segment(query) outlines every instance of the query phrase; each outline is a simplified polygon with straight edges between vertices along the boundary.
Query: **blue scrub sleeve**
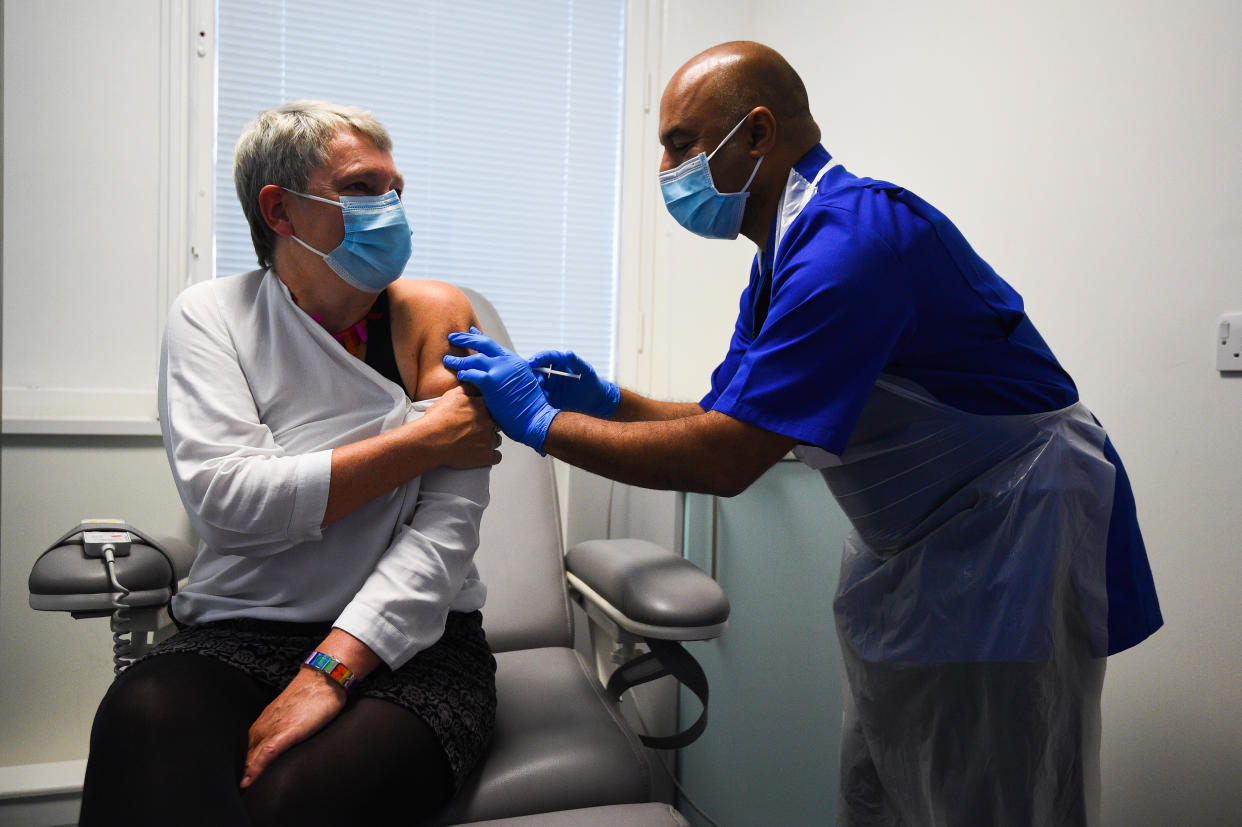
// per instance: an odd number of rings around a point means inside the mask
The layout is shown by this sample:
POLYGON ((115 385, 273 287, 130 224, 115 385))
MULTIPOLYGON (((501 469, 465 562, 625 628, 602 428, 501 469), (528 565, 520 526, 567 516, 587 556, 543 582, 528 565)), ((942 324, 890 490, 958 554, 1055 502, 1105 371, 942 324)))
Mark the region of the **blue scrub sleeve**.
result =
POLYGON ((712 373, 710 390, 700 401, 700 405, 705 411, 714 409, 716 401, 735 375, 738 367, 754 338, 752 330, 750 311, 759 276, 759 256, 752 265, 749 284, 741 295, 739 311, 734 330, 726 356, 712 373))
POLYGON ((1104 456, 1116 469, 1116 481, 1110 521, 1105 564, 1108 599, 1108 654, 1112 655, 1131 647, 1144 640, 1163 625, 1163 619, 1146 550, 1137 519, 1135 499, 1129 478, 1120 457, 1110 439, 1105 439, 1104 456))
POLYGON ((810 208, 794 221, 779 245, 772 277, 771 301, 763 326, 749 343, 745 342, 750 299, 756 279, 743 296, 741 313, 729 354, 713 376, 713 391, 704 400, 710 407, 738 419, 838 454, 844 449, 878 376, 910 334, 914 316, 914 302, 909 277, 894 249, 880 236, 860 226, 851 214, 835 208, 810 208))

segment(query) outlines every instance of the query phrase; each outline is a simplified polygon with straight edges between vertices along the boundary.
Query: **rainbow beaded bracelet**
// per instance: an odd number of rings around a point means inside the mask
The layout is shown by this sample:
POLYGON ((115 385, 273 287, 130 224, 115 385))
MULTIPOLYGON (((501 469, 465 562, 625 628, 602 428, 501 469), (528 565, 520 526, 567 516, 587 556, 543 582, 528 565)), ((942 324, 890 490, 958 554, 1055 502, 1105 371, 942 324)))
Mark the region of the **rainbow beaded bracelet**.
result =
POLYGON ((302 663, 322 672, 340 684, 346 691, 350 690, 356 681, 356 677, 350 669, 332 657, 322 652, 316 651, 307 657, 302 663))

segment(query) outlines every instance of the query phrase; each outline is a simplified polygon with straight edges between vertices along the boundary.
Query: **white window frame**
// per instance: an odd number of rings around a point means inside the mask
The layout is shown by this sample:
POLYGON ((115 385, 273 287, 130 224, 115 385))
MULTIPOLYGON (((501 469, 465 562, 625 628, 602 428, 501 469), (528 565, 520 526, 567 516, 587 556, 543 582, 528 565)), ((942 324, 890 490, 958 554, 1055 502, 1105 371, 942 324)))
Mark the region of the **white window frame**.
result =
MULTIPOLYGON (((210 0, 177 0, 160 4, 148 13, 158 14, 159 60, 157 211, 155 234, 157 272, 148 283, 154 288, 153 304, 135 306, 133 313, 155 312, 156 334, 133 358, 152 362, 150 390, 109 387, 108 377, 77 376, 70 387, 6 385, 3 390, 3 431, 7 434, 35 434, 148 436, 159 434, 154 367, 157 361, 169 303, 184 287, 210 273, 211 190, 201 188, 203 161, 210 175, 214 86, 214 3, 210 0)), ((75 325, 93 309, 73 306, 63 313, 59 323, 75 325)), ((24 273, 8 273, 10 287, 21 284, 24 273)), ((10 354, 9 359, 22 358, 23 353, 10 354)), ((102 209, 96 202, 89 209, 102 209)))

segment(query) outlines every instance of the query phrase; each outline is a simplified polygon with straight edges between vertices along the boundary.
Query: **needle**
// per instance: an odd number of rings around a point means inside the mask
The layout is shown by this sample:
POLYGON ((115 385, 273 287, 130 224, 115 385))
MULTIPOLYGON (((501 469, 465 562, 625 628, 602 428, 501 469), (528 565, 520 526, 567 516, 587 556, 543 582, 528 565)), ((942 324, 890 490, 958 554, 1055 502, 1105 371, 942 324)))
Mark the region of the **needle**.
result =
POLYGON ((553 369, 547 366, 539 366, 534 368, 535 371, 538 371, 550 376, 553 375, 562 376, 575 379, 581 379, 580 375, 553 369))

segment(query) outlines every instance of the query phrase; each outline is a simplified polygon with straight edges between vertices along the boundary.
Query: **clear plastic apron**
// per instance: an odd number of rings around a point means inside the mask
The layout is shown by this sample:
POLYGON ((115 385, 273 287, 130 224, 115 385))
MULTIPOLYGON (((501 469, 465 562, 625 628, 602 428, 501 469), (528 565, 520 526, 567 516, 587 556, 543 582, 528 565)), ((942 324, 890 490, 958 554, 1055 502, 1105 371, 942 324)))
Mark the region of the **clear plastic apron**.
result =
POLYGON ((986 416, 968 414, 939 402, 912 382, 881 376, 841 457, 807 445, 794 450, 800 460, 820 471, 854 528, 846 543, 834 607, 847 680, 840 823, 853 825, 1092 824, 1098 808, 1098 704, 1108 632, 1104 561, 1116 470, 1103 458, 1104 431, 1083 405, 1038 415, 986 416))

